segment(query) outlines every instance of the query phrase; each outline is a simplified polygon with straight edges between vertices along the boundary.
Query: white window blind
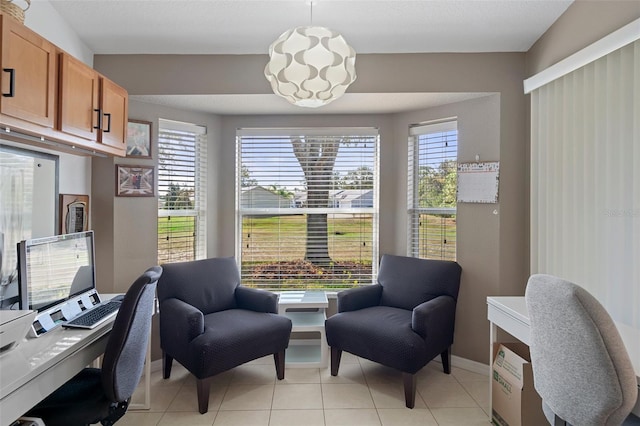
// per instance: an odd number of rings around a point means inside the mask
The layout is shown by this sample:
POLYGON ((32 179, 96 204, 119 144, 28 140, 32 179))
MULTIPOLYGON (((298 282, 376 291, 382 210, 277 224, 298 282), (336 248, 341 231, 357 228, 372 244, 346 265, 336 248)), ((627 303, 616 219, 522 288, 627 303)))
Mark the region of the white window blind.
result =
POLYGON ((640 330, 640 199, 640 41, 636 41, 531 92, 531 272, 556 275, 581 285, 599 299, 615 320, 640 330))
POLYGON ((415 126, 410 129, 408 165, 408 254, 414 257, 451 260, 456 260, 456 199, 457 177, 457 122, 452 120, 437 123, 415 126))
POLYGON ((160 119, 159 123, 158 154, 158 264, 206 258, 206 197, 207 169, 206 128, 191 124, 160 119))
POLYGON ((379 138, 375 129, 242 129, 237 132, 237 245, 236 256, 240 263, 243 285, 276 289, 335 289, 371 284, 377 273, 378 245, 378 174, 379 138))

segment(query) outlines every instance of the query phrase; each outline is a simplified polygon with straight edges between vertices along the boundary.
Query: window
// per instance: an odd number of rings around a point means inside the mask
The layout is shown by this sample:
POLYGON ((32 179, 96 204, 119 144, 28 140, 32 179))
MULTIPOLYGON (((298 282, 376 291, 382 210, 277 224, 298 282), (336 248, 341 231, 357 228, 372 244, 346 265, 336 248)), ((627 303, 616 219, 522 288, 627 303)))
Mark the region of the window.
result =
POLYGON ((410 129, 408 168, 408 252, 410 256, 435 259, 456 260, 456 203, 457 181, 457 121, 446 121, 437 123, 415 126, 410 129))
POLYGON ((336 289, 372 284, 377 272, 378 246, 378 165, 379 137, 376 129, 242 129, 237 132, 237 219, 236 256, 240 264, 243 285, 279 290, 292 289, 336 289))
POLYGON ((207 170, 206 141, 206 128, 190 124, 161 119, 159 123, 158 154, 158 264, 201 259, 206 256, 206 174, 207 170))

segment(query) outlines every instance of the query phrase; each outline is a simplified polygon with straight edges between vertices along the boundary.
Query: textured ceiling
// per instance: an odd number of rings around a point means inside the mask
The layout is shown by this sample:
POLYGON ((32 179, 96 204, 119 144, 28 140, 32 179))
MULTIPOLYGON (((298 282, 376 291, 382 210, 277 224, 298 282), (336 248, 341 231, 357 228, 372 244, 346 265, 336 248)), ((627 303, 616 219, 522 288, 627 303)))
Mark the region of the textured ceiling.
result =
POLYGON ((400 1, 318 0, 313 7, 313 13, 308 0, 279 1, 275 0, 250 1, 239 0, 49 0, 52 5, 95 53, 176 53, 231 54, 266 53, 270 42, 291 27, 309 25, 313 16, 313 24, 328 27, 342 33, 358 53, 431 52, 493 52, 526 51, 571 4, 571 0, 426 0, 400 1))
MULTIPOLYGON (((479 52, 525 52, 571 4, 573 0, 389 0, 315 0, 312 9, 309 0, 278 1, 270 0, 48 0, 69 25, 95 54, 266 54, 272 41, 289 28, 312 24, 328 27, 341 33, 358 53, 479 52)), ((404 111, 449 103, 480 95, 476 94, 395 94, 373 95, 348 93, 340 103, 316 109, 294 107, 274 96, 251 95, 199 96, 132 96, 132 98, 186 109, 223 114, 243 114, 376 113, 404 111)))

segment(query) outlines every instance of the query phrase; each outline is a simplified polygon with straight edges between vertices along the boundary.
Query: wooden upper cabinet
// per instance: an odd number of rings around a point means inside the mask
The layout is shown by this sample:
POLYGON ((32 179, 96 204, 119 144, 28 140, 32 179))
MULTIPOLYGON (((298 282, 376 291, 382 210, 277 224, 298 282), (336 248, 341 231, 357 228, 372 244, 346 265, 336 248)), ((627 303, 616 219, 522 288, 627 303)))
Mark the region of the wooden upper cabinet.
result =
POLYGON ((101 80, 101 111, 102 117, 100 142, 105 145, 122 150, 122 155, 124 155, 126 150, 126 141, 128 121, 128 94, 126 90, 109 80, 103 77, 101 80))
POLYGON ((59 111, 59 131, 93 141, 98 141, 99 126, 102 119, 100 109, 99 98, 100 78, 97 72, 82 62, 63 52, 60 56, 60 77, 59 82, 60 86, 59 111))
POLYGON ((85 154, 100 152, 108 155, 125 156, 128 119, 128 95, 126 90, 106 78, 86 64, 66 53, 18 22, 0 13, 0 57, 1 61, 0 76, 0 125, 15 131, 13 137, 18 138, 21 132, 27 135, 41 137, 42 141, 31 138, 23 138, 26 142, 37 145, 45 140, 63 142, 57 149, 85 154))
POLYGON ((80 61, 63 52, 60 57, 59 131, 85 139, 109 147, 108 152, 124 155, 126 147, 128 95, 124 89, 102 76, 97 72, 80 61))
POLYGON ((56 47, 29 29, 7 16, 0 15, 1 33, 1 55, 0 89, 2 93, 0 97, 0 113, 9 116, 48 128, 53 128, 55 123, 56 69, 56 47))

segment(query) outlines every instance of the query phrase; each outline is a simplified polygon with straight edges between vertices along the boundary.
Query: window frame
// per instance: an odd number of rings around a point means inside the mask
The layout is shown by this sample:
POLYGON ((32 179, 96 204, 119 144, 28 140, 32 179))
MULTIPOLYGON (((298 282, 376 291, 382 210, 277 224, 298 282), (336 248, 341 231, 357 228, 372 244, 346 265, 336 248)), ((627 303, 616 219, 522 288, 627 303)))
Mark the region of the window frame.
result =
MULTIPOLYGON (((419 194, 420 174, 420 159, 421 152, 425 152, 429 147, 422 147, 421 143, 430 144, 434 143, 427 140, 421 140, 421 136, 444 134, 455 130, 456 151, 455 155, 456 179, 457 183, 457 173, 459 138, 457 116, 444 119, 422 123, 418 125, 410 126, 408 142, 408 164, 407 175, 408 181, 407 194, 407 255, 413 257, 420 257, 432 259, 451 260, 457 260, 457 212, 457 207, 436 206, 432 207, 421 207, 422 199, 419 194), (441 224, 440 236, 441 256, 428 256, 428 244, 423 236, 427 235, 426 231, 420 232, 421 221, 423 215, 440 217, 441 224), (455 239, 452 256, 450 249, 445 249, 447 242, 447 235, 451 233, 451 228, 447 223, 446 218, 453 216, 455 239)), ((450 140, 445 136, 443 140, 445 144, 450 140)), ((450 161, 448 157, 442 161, 450 161)), ((445 149, 441 147, 436 149, 445 149)))
MULTIPOLYGON (((379 206, 379 165, 380 137, 377 129, 371 128, 343 128, 261 129, 251 129, 237 129, 236 138, 236 164, 235 255, 239 268, 243 274, 243 218, 251 216, 283 216, 294 215, 327 214, 327 221, 335 220, 337 215, 351 215, 364 214, 371 215, 371 231, 370 235, 371 243, 371 274, 367 277, 366 282, 361 281, 348 287, 366 285, 376 282, 379 251, 379 233, 378 228, 379 206), (242 207, 243 152, 242 154, 243 141, 250 138, 281 139, 301 137, 311 138, 316 137, 349 137, 360 138, 365 137, 374 142, 372 166, 373 178, 373 207, 342 207, 330 206, 323 208, 296 207, 295 202, 289 207, 255 208, 242 207)), ((255 285, 249 282, 248 286, 255 286, 277 291, 286 291, 300 288, 279 284, 271 285, 267 283, 263 285, 255 285)), ((342 288, 333 284, 326 284, 326 287, 317 287, 313 289, 322 289, 330 291, 342 288)))
MULTIPOLYGON (((158 224, 157 228, 158 240, 158 264, 192 260, 206 259, 207 247, 207 221, 206 217, 207 195, 207 131, 206 127, 194 124, 165 119, 158 119, 158 171, 157 175, 158 195, 158 224), (169 248, 170 252, 166 257, 160 257, 161 245, 160 239, 161 231, 161 219, 166 217, 185 218, 189 217, 193 218, 193 253, 192 257, 177 254, 169 248), (167 135, 174 132, 174 137, 180 134, 193 135, 193 159, 188 170, 176 170, 163 173, 162 163, 163 159, 163 150, 169 148, 170 144, 161 142, 167 135), (183 174, 182 179, 193 179, 192 185, 186 188, 193 191, 193 208, 187 209, 162 209, 163 195, 168 191, 160 189, 163 182, 170 182, 172 176, 179 176, 183 174), (188 178, 183 175, 189 173, 188 178)), ((178 169, 184 166, 177 166, 178 169)))

